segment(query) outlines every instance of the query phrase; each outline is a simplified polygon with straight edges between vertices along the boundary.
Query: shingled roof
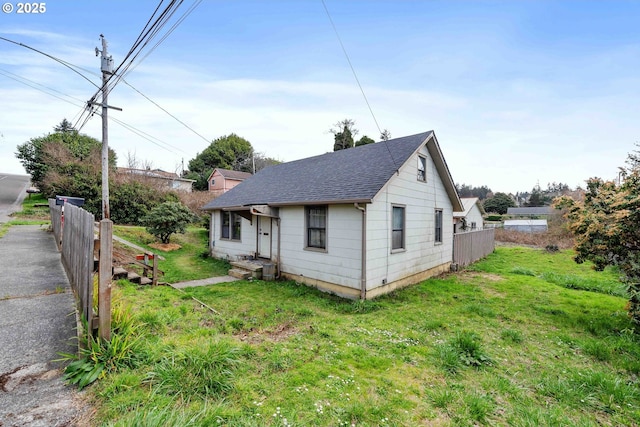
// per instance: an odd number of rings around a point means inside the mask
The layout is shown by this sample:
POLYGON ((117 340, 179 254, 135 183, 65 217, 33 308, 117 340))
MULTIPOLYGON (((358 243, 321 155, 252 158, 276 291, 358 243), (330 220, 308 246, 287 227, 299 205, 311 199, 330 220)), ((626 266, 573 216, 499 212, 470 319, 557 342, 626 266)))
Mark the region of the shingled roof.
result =
POLYGON ((225 169, 221 168, 216 168, 211 174, 209 178, 210 180, 212 175, 217 171, 224 177, 227 179, 237 180, 241 181, 248 178, 253 174, 246 172, 238 171, 225 169))
POLYGON ((423 133, 391 140, 338 151, 268 167, 251 176, 232 189, 205 205, 202 209, 207 210, 237 208, 253 205, 266 205, 277 206, 307 204, 360 203, 369 203, 402 165, 426 142, 429 151, 456 211, 463 209, 434 135, 433 130, 423 133))

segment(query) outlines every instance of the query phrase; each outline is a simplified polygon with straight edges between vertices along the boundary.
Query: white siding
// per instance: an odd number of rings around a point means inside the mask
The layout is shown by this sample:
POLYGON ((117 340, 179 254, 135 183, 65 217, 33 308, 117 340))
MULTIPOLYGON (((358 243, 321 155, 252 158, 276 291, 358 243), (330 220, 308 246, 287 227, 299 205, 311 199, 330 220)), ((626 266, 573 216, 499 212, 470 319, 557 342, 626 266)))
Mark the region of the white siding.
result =
POLYGON ((472 223, 476 222, 476 231, 483 229, 483 218, 479 208, 476 203, 474 205, 470 210, 466 217, 467 225, 469 231, 472 231, 471 228, 472 223))
POLYGON ((394 175, 389 182, 376 197, 373 203, 367 207, 367 290, 374 289, 386 283, 390 283, 444 264, 450 263, 452 259, 453 229, 453 218, 452 205, 428 151, 423 147, 420 151, 421 155, 427 158, 427 182, 417 180, 417 158, 411 158, 400 170, 399 175, 394 175), (391 206, 405 206, 405 250, 391 253, 391 206), (443 221, 442 244, 435 244, 435 209, 441 209, 443 213, 443 221))
POLYGON ((321 251, 305 249, 305 210, 303 206, 297 207, 280 207, 281 235, 280 268, 282 272, 340 285, 347 287, 360 289, 362 213, 352 205, 330 205, 328 208, 326 237, 327 251, 321 251))
POLYGON ((213 257, 235 260, 241 255, 249 255, 254 253, 257 248, 257 234, 256 225, 257 221, 253 220, 253 224, 244 218, 241 221, 241 237, 240 241, 221 239, 220 211, 214 211, 211 215, 211 223, 210 235, 211 253, 213 257))

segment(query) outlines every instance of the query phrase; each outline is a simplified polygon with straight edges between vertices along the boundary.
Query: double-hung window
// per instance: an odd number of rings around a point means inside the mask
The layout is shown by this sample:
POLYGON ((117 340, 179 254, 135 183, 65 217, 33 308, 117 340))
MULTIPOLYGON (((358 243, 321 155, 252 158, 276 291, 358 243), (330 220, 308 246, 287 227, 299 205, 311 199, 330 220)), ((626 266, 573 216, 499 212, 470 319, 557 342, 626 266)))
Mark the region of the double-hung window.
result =
POLYGON ((392 250, 399 250, 405 248, 405 208, 400 206, 392 206, 392 250))
POLYGON ((234 212, 222 211, 221 214, 221 239, 240 240, 241 238, 241 223, 242 217, 234 212))
POLYGON ((420 181, 426 182, 426 158, 422 156, 419 155, 417 159, 417 180, 420 181))
POLYGON ((435 242, 438 243, 442 243, 443 241, 443 211, 440 209, 436 209, 435 212, 435 242))
POLYGON ((308 206, 306 209, 306 247, 317 249, 327 249, 327 206, 308 206))

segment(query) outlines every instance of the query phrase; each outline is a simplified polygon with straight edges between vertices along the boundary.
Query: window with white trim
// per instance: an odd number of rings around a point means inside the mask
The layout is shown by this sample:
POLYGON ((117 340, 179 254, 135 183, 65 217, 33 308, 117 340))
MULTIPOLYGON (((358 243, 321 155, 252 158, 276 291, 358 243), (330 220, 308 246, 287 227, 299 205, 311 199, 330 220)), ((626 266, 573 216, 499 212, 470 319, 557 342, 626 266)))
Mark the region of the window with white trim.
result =
POLYGON ((392 206, 392 250, 397 250, 405 248, 405 208, 400 206, 392 206))
POLYGON ((435 242, 438 243, 442 243, 443 241, 443 211, 440 209, 436 209, 435 212, 435 242))
POLYGON ((422 156, 419 155, 417 159, 417 177, 418 181, 421 181, 426 182, 426 158, 422 156))
POLYGON ((242 217, 234 212, 221 211, 221 239, 236 240, 241 240, 241 223, 242 217))
POLYGON ((306 247, 318 249, 326 249, 327 206, 308 206, 305 208, 306 226, 306 247))

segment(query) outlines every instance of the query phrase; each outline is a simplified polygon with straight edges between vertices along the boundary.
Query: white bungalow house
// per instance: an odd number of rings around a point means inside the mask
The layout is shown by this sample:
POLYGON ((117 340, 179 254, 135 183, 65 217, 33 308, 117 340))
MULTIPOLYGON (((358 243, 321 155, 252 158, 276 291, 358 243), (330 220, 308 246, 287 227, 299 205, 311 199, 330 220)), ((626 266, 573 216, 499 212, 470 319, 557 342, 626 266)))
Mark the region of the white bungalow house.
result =
POLYGON ((211 212, 210 249, 212 256, 233 260, 251 256, 271 260, 277 267, 279 276, 295 280, 344 297, 368 299, 420 281, 449 270, 452 259, 453 231, 453 213, 464 210, 433 130, 423 133, 329 153, 265 168, 204 206, 204 210, 211 212))
POLYGON ((454 212, 454 232, 457 233, 481 230, 483 229, 483 218, 481 208, 480 210, 479 198, 475 197, 471 198, 461 198, 461 200, 464 210, 463 212, 454 212))

